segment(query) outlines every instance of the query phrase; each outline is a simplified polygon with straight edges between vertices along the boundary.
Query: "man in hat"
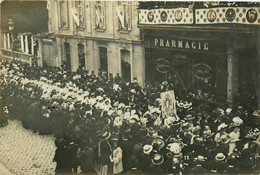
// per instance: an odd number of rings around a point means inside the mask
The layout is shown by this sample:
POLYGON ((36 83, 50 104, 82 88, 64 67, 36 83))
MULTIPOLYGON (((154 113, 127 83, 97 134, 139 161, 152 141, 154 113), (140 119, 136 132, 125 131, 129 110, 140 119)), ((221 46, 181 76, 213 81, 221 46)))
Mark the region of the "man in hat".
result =
POLYGON ((205 157, 199 155, 198 157, 193 160, 195 160, 196 166, 189 171, 190 174, 207 174, 207 170, 204 168, 202 166, 206 159, 205 157))
POLYGON ((111 171, 111 162, 110 158, 112 154, 112 146, 110 144, 108 139, 110 138, 111 134, 110 132, 106 131, 99 131, 97 134, 100 140, 99 139, 98 148, 98 155, 99 161, 101 165, 100 169, 100 173, 105 175, 110 173, 111 171))

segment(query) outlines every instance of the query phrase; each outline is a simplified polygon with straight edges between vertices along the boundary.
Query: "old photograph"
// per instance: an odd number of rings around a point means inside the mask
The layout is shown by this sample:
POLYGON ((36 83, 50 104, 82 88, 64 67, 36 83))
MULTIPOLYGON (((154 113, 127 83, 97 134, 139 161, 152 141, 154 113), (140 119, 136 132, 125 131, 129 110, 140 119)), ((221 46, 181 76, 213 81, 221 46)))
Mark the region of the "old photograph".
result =
POLYGON ((0 0, 1 25, 0 30, 0 175, 137 175, 242 174, 260 174, 260 1, 187 1, 89 0, 0 0))

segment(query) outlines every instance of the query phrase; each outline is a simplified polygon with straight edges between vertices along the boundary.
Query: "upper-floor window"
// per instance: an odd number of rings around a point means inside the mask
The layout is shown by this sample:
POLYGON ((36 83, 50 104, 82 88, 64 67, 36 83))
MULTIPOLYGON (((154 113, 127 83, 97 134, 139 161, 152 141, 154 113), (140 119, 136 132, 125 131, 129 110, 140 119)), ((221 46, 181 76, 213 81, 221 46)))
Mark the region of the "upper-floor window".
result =
POLYGON ((95 19, 94 24, 95 22, 95 28, 98 29, 103 29, 104 31, 105 27, 105 2, 103 1, 96 1, 94 2, 95 10, 95 19))
POLYGON ((68 2, 66 1, 59 1, 59 10, 60 14, 59 27, 63 28, 67 28, 69 23, 68 20, 68 2))
POLYGON ((118 25, 118 30, 123 30, 127 31, 131 30, 131 5, 130 3, 132 2, 126 1, 121 1, 117 2, 116 10, 118 25))

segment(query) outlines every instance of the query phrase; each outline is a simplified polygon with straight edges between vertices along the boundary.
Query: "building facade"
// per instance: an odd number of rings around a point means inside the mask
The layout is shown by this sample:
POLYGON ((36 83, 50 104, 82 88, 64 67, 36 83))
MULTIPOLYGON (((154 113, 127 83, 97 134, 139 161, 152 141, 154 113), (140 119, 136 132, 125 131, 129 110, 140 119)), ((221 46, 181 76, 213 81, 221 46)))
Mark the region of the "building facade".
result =
POLYGON ((255 105, 260 106, 260 56, 259 47, 260 37, 259 33, 260 25, 260 10, 259 3, 242 3, 236 2, 232 3, 222 2, 140 2, 139 7, 138 27, 142 30, 145 50, 145 79, 151 82, 160 82, 164 80, 176 79, 172 82, 180 82, 175 86, 178 86, 176 93, 181 95, 185 92, 192 92, 196 97, 199 93, 214 101, 220 101, 229 103, 231 105, 238 100, 243 102, 239 105, 247 106, 249 101, 255 101, 255 105))
POLYGON ((64 64, 68 66, 72 71, 76 71, 79 68, 83 68, 96 73, 101 69, 115 76, 118 72, 126 81, 131 81, 136 77, 141 85, 144 81, 144 49, 142 40, 140 38, 140 30, 137 26, 138 15, 137 2, 127 1, 76 1, 52 0, 54 1, 49 1, 47 6, 49 14, 49 36, 41 38, 39 43, 41 50, 41 59, 51 66, 60 66, 64 64))

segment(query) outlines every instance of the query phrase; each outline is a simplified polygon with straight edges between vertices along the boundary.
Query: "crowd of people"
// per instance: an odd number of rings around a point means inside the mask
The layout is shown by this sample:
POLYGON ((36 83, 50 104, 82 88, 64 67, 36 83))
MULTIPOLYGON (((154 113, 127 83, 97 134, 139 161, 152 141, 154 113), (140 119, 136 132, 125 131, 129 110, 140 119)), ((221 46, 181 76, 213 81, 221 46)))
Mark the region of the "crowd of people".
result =
POLYGON ((53 134, 56 138, 55 143, 57 147, 54 159, 57 163, 56 172, 67 172, 93 174, 175 174, 183 173, 188 174, 200 174, 219 173, 223 174, 259 172, 257 165, 260 147, 259 119, 253 115, 252 109, 248 109, 243 106, 238 106, 232 109, 227 108, 225 104, 221 106, 193 100, 192 96, 176 96, 178 117, 174 115, 165 117, 161 116, 161 104, 160 93, 169 90, 174 90, 172 83, 165 81, 155 88, 149 84, 141 88, 136 79, 132 82, 125 82, 118 74, 114 77, 100 70, 97 76, 94 71, 80 70, 72 72, 64 67, 41 67, 28 65, 16 60, 11 61, 2 61, 0 65, 1 125, 4 126, 8 120, 17 119, 21 120, 25 128, 30 129, 41 134, 53 134))

